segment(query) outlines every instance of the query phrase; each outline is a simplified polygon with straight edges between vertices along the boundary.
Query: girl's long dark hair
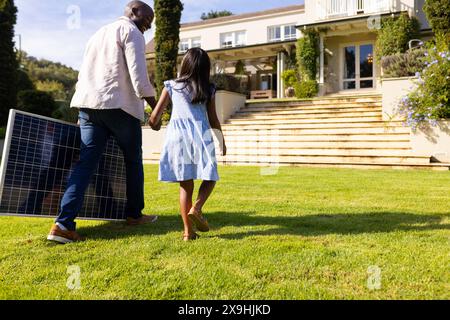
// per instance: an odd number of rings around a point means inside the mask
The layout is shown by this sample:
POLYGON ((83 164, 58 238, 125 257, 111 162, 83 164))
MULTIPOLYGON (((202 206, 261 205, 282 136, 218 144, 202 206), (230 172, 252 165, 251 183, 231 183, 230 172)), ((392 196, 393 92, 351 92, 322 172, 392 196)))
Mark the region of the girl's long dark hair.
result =
POLYGON ((211 64, 210 59, 206 51, 205 51, 200 48, 192 48, 187 51, 181 65, 180 75, 176 82, 184 83, 191 93, 192 95, 192 104, 207 103, 211 101, 213 93, 213 87, 210 82, 210 74, 211 64))

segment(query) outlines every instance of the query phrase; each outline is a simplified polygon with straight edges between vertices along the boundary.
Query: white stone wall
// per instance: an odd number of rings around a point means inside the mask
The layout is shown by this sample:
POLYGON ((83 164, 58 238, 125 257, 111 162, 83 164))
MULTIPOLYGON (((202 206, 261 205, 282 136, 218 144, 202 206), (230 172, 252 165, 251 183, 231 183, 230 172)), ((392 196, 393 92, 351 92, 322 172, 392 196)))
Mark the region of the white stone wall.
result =
MULTIPOLYGON (((422 125, 415 131, 412 130, 410 135, 412 152, 418 155, 432 156, 437 160, 441 162, 450 163, 450 121, 439 121, 436 127, 426 124, 422 125)), ((398 114, 397 109, 402 98, 415 88, 414 78, 392 78, 382 80, 382 100, 383 120, 387 121, 394 120, 403 120, 398 114)))

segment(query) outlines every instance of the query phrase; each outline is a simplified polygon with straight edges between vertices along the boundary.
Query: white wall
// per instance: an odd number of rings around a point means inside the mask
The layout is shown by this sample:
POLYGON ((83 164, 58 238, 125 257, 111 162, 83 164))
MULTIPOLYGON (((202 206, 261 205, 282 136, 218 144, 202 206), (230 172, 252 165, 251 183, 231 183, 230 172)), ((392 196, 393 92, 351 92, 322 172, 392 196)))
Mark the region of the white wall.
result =
POLYGON ((382 79, 382 106, 383 120, 386 121, 399 119, 398 110, 402 97, 406 96, 410 92, 416 88, 416 84, 414 82, 414 78, 404 77, 406 78, 386 78, 382 79))
MULTIPOLYGON (((441 162, 450 162, 450 121, 439 121, 437 126, 433 127, 427 124, 422 125, 414 131, 412 129, 410 135, 412 152, 421 156, 432 156, 437 160, 441 162)), ((398 120, 405 119, 397 114, 398 108, 401 98, 405 96, 417 86, 413 78, 393 78, 389 79, 383 79, 382 84, 382 101, 383 121, 398 120)))
POLYGON ((245 107, 246 100, 246 96, 241 94, 227 91, 219 90, 216 94, 216 109, 219 121, 223 124, 233 115, 242 108, 245 107))
MULTIPOLYGON (((201 39, 201 47, 206 50, 211 50, 220 49, 220 34, 229 32, 246 30, 246 46, 258 44, 263 44, 268 42, 268 27, 280 25, 288 25, 292 24, 297 25, 299 22, 304 20, 304 13, 299 11, 295 13, 287 13, 269 16, 246 19, 209 25, 201 25, 196 27, 186 28, 182 28, 180 32, 180 39, 186 39, 200 37, 201 39)), ((297 37, 301 36, 300 33, 297 29, 297 37)))

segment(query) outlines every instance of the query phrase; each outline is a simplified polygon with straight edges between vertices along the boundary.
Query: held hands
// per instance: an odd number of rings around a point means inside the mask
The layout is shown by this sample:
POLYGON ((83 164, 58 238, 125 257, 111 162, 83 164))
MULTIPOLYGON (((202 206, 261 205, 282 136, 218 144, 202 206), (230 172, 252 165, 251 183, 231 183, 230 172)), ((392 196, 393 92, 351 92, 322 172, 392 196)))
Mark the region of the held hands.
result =
POLYGON ((154 114, 152 113, 148 120, 148 125, 155 131, 159 131, 161 128, 162 124, 162 120, 156 121, 156 119, 154 119, 154 114))
POLYGON ((151 128, 155 131, 160 131, 162 125, 162 121, 160 120, 157 124, 153 125, 154 124, 150 124, 151 128))

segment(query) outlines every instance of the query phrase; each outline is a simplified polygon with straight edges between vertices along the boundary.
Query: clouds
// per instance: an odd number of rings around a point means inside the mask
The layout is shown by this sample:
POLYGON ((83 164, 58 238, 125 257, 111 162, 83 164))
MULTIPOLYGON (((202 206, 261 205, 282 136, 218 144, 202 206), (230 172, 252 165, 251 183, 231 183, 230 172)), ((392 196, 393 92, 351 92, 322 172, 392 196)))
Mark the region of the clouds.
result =
MULTIPOLYGON (((39 1, 33 0, 16 0, 15 3, 19 10, 16 28, 16 34, 20 34, 22 39, 22 49, 27 51, 30 55, 63 63, 78 70, 81 64, 85 45, 90 37, 102 26, 113 21, 122 14, 125 7, 129 0, 43 0, 39 1), (79 10, 80 15, 79 28, 68 28, 68 21, 73 18, 74 11, 68 13, 67 9, 71 6, 76 6, 79 10)), ((212 10, 229 10, 236 14, 295 4, 300 4, 304 1, 284 0, 282 4, 277 0, 246 0, 244 7, 241 0, 182 0, 184 7, 182 22, 190 22, 199 20, 202 13, 212 10)), ((148 42, 152 37, 152 31, 145 34, 148 42)), ((153 0, 144 0, 153 7, 153 0)))

